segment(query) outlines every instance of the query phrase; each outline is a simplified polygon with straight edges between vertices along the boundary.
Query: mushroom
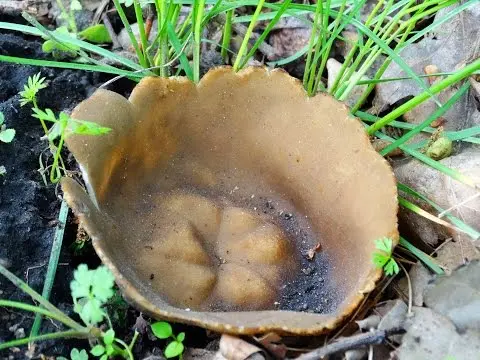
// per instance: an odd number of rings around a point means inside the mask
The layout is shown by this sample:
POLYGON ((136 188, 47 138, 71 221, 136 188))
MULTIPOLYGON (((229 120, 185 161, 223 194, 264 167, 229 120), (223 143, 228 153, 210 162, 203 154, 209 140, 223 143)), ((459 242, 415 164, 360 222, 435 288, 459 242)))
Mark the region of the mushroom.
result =
POLYGON ((136 86, 128 100, 113 92, 101 89, 76 107, 71 117, 113 128, 109 134, 99 137, 71 135, 66 144, 79 163, 88 193, 70 177, 62 180, 65 197, 92 238, 96 252, 113 273, 125 296, 137 307, 154 317, 192 324, 218 331, 238 334, 277 333, 306 335, 323 333, 332 329, 351 313, 374 287, 382 272, 372 264, 376 238, 388 237, 398 243, 396 183, 389 165, 372 147, 361 123, 349 114, 347 107, 328 95, 307 96, 299 82, 282 71, 251 67, 237 73, 227 66, 210 70, 197 85, 182 77, 144 79, 136 86), (288 303, 299 300, 322 307, 301 311, 288 303), (304 255, 312 249, 322 249, 311 259, 304 255), (323 289, 310 293, 310 282, 323 289))

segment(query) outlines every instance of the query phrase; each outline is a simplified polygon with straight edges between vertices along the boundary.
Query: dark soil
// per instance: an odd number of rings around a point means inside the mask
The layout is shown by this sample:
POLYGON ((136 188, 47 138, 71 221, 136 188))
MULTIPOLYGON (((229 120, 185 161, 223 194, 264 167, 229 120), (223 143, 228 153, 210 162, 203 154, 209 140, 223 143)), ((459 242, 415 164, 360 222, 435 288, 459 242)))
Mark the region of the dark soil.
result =
MULTIPOLYGON (((31 109, 29 105, 20 108, 18 92, 22 90, 27 78, 39 72, 47 79, 48 87, 40 91, 38 98, 39 108, 51 108, 55 113, 62 111, 68 112, 110 78, 102 74, 0 63, 0 111, 4 114, 6 127, 16 129, 15 139, 9 144, 0 143, 0 166, 5 166, 6 174, 0 177, 0 263, 41 294, 60 206, 61 188, 44 181, 39 170, 39 157, 42 153, 44 161, 51 164, 46 141, 42 140, 43 130, 38 120, 31 117, 31 109)), ((79 254, 74 247, 77 234, 77 226, 72 216, 69 216, 57 273, 50 301, 68 314, 74 317, 69 285, 73 277, 73 270, 81 263, 86 263, 91 267, 96 267, 101 263, 88 242, 79 254)), ((28 336, 34 318, 32 314, 0 307, 0 343, 20 337, 28 336)), ((108 310, 118 337, 129 340, 133 334, 133 330, 140 314, 124 302, 119 294, 113 300, 108 310)), ((47 56, 41 51, 41 42, 5 33, 0 33, 0 54, 5 55, 41 59, 47 56)), ((58 340, 39 343, 35 352, 35 357, 41 354, 52 356, 68 356, 71 347, 88 348, 86 341, 58 340)), ((142 358, 151 354, 160 355, 163 344, 147 334, 139 337, 135 351, 136 358, 142 358)), ((0 298, 31 303, 31 299, 0 275, 0 298)), ((186 344, 192 346, 204 346, 213 339, 206 338, 206 330, 179 325, 174 331, 187 331, 186 344)), ((16 350, 0 351, 0 359, 25 359, 27 348, 21 347, 16 350)), ((127 96, 134 85, 127 80, 115 82, 113 90, 127 96)), ((41 333, 59 331, 58 325, 45 319, 42 324, 41 333)), ((65 152, 68 170, 76 170, 74 160, 65 152)))
MULTIPOLYGON (((39 94, 39 106, 51 108, 55 112, 71 109, 94 90, 93 84, 100 82, 94 75, 79 72, 56 70, 0 63, 0 111, 4 114, 7 127, 16 129, 16 138, 9 144, 1 144, 0 163, 6 170, 6 174, 0 178, 0 260, 12 272, 18 276, 36 290, 41 292, 55 229, 60 202, 56 195, 56 185, 45 184, 39 171, 39 154, 46 154, 47 144, 39 138, 43 135, 40 123, 31 116, 31 106, 20 107, 18 91, 22 91, 28 77, 39 72, 49 81, 49 86, 39 94)), ((27 335, 34 317, 29 314, 12 311, 0 308, 0 342, 22 335, 22 329, 27 335)), ((59 270, 52 296, 54 303, 67 310, 71 301, 67 290, 72 276, 71 257, 68 247, 64 247, 60 262, 59 270)), ((0 34, 0 51, 4 55, 43 58, 40 42, 28 41, 10 34, 0 34)), ((28 298, 2 277, 0 281, 1 297, 7 299, 28 301, 28 298)), ((44 344, 43 348, 53 354, 62 351, 62 343, 44 344)), ((56 330, 49 321, 45 321, 43 331, 52 331, 56 330)))

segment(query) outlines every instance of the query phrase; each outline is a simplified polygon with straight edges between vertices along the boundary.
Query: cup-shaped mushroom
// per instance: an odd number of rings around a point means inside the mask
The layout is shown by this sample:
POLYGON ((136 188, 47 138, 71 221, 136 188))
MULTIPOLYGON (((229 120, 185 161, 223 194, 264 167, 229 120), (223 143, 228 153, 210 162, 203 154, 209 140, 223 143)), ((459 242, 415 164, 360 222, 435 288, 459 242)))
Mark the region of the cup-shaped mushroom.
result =
POLYGON ((372 264, 376 238, 388 237, 398 241, 396 188, 393 174, 386 161, 373 150, 361 122, 350 116, 346 106, 327 95, 307 96, 300 83, 282 71, 252 68, 236 73, 230 67, 211 70, 197 85, 184 78, 145 78, 136 86, 128 100, 111 91, 99 90, 76 107, 72 115, 75 119, 92 121, 113 129, 109 134, 97 137, 74 135, 67 138, 67 144, 79 163, 88 192, 70 178, 62 181, 66 200, 80 218, 102 260, 113 272, 126 297, 136 306, 154 317, 193 324, 224 332, 249 334, 270 331, 294 334, 317 334, 333 328, 355 308, 366 294, 373 289, 382 272, 372 264))

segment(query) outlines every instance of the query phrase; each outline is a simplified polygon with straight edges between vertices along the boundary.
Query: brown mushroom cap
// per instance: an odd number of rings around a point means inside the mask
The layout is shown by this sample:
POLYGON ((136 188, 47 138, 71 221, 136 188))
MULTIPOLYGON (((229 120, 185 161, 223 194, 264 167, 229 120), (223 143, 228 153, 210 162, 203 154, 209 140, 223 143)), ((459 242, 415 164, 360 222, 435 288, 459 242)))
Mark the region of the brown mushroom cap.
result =
POLYGON ((73 135, 66 141, 81 167, 89 195, 71 179, 62 180, 66 200, 80 218, 102 260, 114 272, 118 284, 133 303, 154 317, 193 324, 224 332, 250 334, 271 331, 304 335, 321 333, 330 330, 355 309, 366 293, 372 290, 381 273, 372 263, 376 239, 387 236, 398 242, 396 185, 390 166, 371 146, 363 128, 343 104, 323 93, 309 99, 297 81, 282 71, 251 67, 236 74, 230 67, 211 70, 197 86, 184 78, 146 78, 139 83, 128 100, 113 92, 100 89, 75 109, 72 118, 97 122, 114 130, 107 135, 99 137, 73 135), (328 260, 329 289, 338 295, 332 309, 324 314, 279 310, 273 305, 284 287, 300 272, 303 250, 314 247, 319 242, 328 260), (295 222, 291 227, 278 219, 278 214, 295 214, 295 222), (275 213, 265 213, 258 206, 267 200, 275 203, 275 213))

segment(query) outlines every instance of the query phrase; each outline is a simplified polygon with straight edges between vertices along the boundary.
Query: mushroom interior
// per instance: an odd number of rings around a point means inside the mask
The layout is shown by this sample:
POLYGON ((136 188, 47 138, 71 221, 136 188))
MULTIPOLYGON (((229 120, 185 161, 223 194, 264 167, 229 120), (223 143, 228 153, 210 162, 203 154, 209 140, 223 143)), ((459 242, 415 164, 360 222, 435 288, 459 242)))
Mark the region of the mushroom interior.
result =
MULTIPOLYGON (((266 329, 281 329, 285 332, 304 333, 318 332, 331 327, 358 305, 364 294, 372 289, 380 273, 371 263, 376 239, 387 235, 397 241, 396 216, 397 204, 394 177, 386 161, 373 150, 360 123, 349 115, 345 105, 326 95, 308 98, 297 81, 283 72, 252 68, 237 74, 227 67, 210 71, 197 86, 183 78, 146 78, 137 85, 128 101, 119 95, 102 89, 76 108, 71 117, 96 122, 114 129, 110 134, 100 137, 71 136, 66 142, 80 164, 90 195, 88 199, 77 186, 68 180, 63 183, 67 200, 80 215, 102 260, 111 267, 127 296, 151 314, 202 325, 215 329, 229 329, 235 332, 260 332, 266 329), (307 249, 320 249, 309 262, 315 267, 325 267, 325 297, 330 297, 322 315, 284 311, 251 311, 278 309, 284 290, 304 273, 307 249)), ((306 290, 300 297, 312 297, 306 290)))

